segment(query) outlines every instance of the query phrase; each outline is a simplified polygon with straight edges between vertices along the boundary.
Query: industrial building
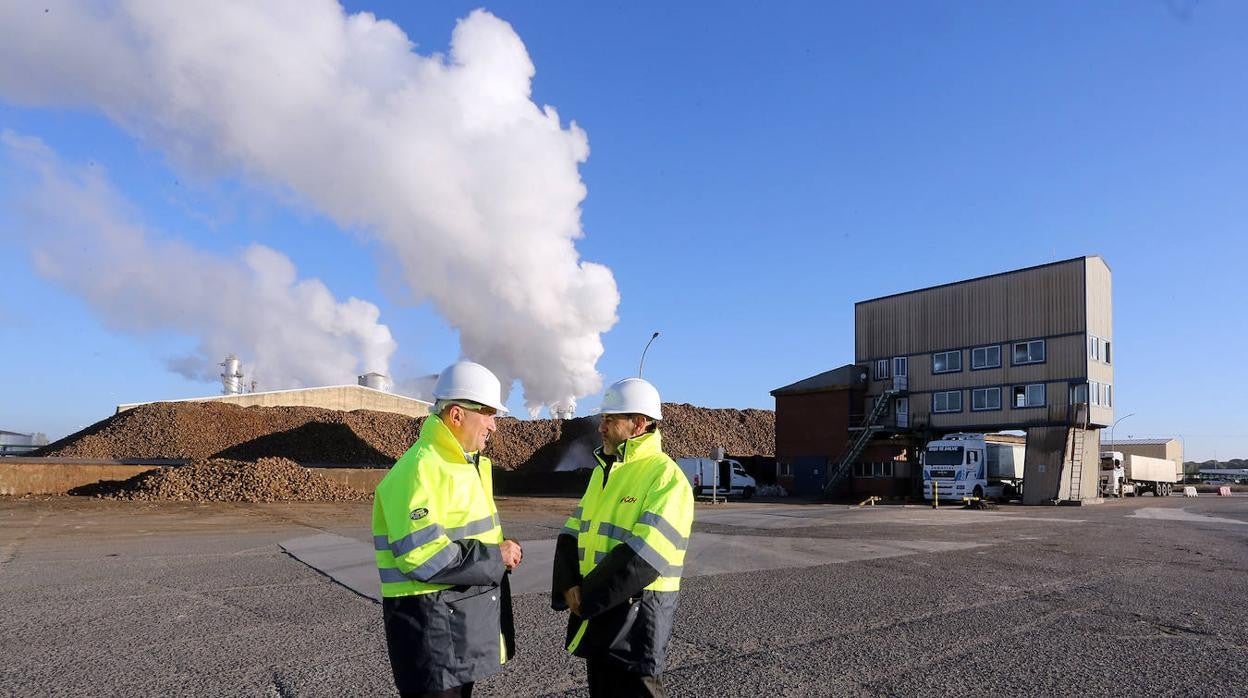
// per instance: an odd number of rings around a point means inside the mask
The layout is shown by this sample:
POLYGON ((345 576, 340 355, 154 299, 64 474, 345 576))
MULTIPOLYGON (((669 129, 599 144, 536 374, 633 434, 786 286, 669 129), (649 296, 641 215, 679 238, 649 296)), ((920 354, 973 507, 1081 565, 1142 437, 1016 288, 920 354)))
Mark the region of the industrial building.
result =
POLYGON ((0 456, 11 455, 19 455, 33 450, 48 443, 46 436, 41 433, 23 433, 4 430, 0 430, 0 456))
MULTIPOLYGON (((432 405, 428 402, 359 385, 341 385, 320 387, 244 393, 164 401, 169 402, 221 402, 243 406, 261 406, 266 407, 289 406, 312 407, 343 411, 350 411, 362 409, 400 414, 412 417, 422 417, 428 415, 432 405)), ((115 410, 119 413, 154 401, 119 404, 115 410)))
POLYGON ((1100 256, 1087 256, 861 301, 855 305, 855 362, 774 390, 776 401, 776 451, 781 478, 801 493, 818 482, 846 494, 909 494, 922 474, 916 459, 925 442, 947 432, 1027 431, 1025 502, 1094 500, 1095 496, 1099 429, 1113 424, 1113 343, 1111 270, 1100 256))
MULTIPOLYGON (((245 383, 241 360, 234 354, 228 354, 220 365, 223 369, 220 376, 223 395, 159 401, 164 402, 220 402, 247 407, 314 407, 342 411, 369 410, 399 414, 411 417, 422 417, 428 414, 433 403, 389 392, 393 389, 393 381, 383 373, 369 372, 357 377, 357 385, 342 385, 267 391, 254 391, 254 380, 251 392, 244 391, 245 383)), ((119 413, 154 401, 119 404, 115 410, 119 413)))

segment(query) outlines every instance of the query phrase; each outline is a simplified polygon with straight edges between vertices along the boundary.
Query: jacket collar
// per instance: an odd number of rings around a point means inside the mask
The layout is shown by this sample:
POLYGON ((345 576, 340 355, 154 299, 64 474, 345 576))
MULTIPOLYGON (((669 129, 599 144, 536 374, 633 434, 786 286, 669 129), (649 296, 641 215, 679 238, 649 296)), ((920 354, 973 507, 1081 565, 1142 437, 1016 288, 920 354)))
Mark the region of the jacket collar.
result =
POLYGON ((443 460, 459 464, 474 465, 468 459, 461 445, 450 430, 438 415, 428 415, 422 425, 419 440, 429 443, 443 460))
MULTIPOLYGON (((657 429, 652 432, 647 432, 627 440, 621 445, 622 457, 617 456, 616 464, 625 465, 649 457, 662 452, 661 432, 657 429)), ((596 451, 596 455, 601 462, 605 462, 603 448, 599 447, 596 451)))

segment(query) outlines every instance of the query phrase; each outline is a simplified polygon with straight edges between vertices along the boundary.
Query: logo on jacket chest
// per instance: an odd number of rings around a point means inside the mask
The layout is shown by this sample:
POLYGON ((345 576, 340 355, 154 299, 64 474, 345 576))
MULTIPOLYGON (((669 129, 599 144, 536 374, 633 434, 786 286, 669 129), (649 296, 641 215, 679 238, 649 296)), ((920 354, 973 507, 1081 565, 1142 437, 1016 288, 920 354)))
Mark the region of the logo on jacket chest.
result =
POLYGON ((620 504, 630 504, 635 503, 638 501, 636 497, 630 496, 625 496, 620 499, 620 504))
POLYGON ((429 512, 427 508, 422 508, 414 509, 410 514, 410 519, 416 521, 414 520, 419 520, 427 516, 429 512))

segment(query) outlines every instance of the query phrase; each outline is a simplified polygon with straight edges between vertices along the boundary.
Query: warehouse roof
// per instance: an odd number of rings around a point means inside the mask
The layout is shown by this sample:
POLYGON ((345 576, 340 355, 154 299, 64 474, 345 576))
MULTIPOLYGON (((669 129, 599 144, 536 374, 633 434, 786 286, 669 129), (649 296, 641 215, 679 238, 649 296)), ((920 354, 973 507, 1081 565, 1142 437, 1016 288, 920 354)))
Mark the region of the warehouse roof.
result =
POLYGON ((770 391, 771 396, 790 395, 844 389, 865 386, 865 377, 866 369, 861 366, 853 364, 845 365, 770 391))
POLYGON ((1101 446, 1112 445, 1164 445, 1178 439, 1172 438, 1138 438, 1136 439, 1125 439, 1105 440, 1101 442, 1101 446))

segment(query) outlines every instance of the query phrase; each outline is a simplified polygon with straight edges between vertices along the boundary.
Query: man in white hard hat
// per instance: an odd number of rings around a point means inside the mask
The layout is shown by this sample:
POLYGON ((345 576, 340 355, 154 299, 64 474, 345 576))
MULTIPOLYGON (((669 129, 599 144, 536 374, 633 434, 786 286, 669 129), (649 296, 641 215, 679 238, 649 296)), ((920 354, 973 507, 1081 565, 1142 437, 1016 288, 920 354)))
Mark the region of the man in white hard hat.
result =
POLYGON ((656 387, 639 378, 628 378, 609 387, 603 397, 600 428, 603 444, 595 453, 596 465, 583 499, 557 539, 552 582, 552 607, 570 610, 566 645, 569 652, 586 659, 590 696, 664 696, 661 677, 676 610, 679 586, 694 513, 694 500, 689 482, 673 460, 663 453, 658 423, 662 418, 660 397, 656 387))
POLYGON ((396 463, 376 488, 372 523, 376 561, 380 572, 384 622, 393 677, 402 696, 470 696, 474 681, 497 672, 514 653, 514 630, 507 572, 521 563, 522 551, 516 540, 504 539, 492 493, 491 463, 479 453, 495 429, 495 415, 507 411, 502 403, 500 381, 484 366, 463 360, 442 371, 435 385, 433 413, 424 420, 418 440, 396 463))

